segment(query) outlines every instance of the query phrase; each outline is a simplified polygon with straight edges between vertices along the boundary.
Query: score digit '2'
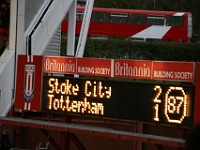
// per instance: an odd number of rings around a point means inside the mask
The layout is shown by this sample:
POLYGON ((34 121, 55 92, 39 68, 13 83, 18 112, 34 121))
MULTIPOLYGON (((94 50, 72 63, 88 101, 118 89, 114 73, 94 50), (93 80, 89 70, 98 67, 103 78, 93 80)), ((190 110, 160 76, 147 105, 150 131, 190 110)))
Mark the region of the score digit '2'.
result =
MULTIPOLYGON (((167 119, 168 122, 173 123, 181 124, 186 116, 187 116, 187 104, 188 98, 183 88, 182 87, 170 86, 165 94, 164 101, 164 114, 167 119)), ((160 99, 163 92, 161 86, 157 85, 154 87, 154 91, 156 91, 156 95, 153 100, 153 101, 156 105, 154 107, 155 112, 154 115, 154 121, 159 121, 159 113, 160 105, 163 101, 164 100, 160 99)))

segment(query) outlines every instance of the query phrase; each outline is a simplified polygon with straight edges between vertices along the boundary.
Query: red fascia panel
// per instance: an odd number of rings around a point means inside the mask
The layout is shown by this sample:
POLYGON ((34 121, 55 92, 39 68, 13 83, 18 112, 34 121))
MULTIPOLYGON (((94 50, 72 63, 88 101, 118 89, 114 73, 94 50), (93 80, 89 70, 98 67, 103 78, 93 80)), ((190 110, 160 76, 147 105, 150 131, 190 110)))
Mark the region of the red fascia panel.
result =
POLYGON ((105 137, 109 137, 121 139, 131 139, 140 142, 155 144, 172 146, 173 147, 184 148, 184 144, 186 142, 182 139, 172 138, 160 136, 146 134, 130 132, 114 130, 113 129, 98 127, 83 125, 71 124, 67 123, 55 122, 45 121, 26 119, 7 117, 0 117, 0 123, 8 125, 26 127, 54 130, 67 132, 88 134, 97 135, 101 135, 105 137))
POLYGON ((198 124, 200 124, 200 108, 199 110, 200 102, 200 63, 199 61, 196 65, 196 79, 195 94, 194 109, 194 126, 198 124))

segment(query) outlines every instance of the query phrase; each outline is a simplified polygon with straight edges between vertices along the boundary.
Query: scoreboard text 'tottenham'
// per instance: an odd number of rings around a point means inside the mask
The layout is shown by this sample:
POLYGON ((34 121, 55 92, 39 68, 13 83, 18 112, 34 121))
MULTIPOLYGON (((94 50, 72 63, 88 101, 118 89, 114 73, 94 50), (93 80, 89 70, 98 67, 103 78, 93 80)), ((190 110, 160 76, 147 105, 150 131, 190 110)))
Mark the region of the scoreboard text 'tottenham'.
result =
POLYGON ((56 77, 45 76, 43 80, 43 89, 42 110, 47 111, 51 113, 74 114, 98 116, 104 118, 110 118, 119 120, 123 120, 138 121, 150 123, 157 123, 174 125, 178 125, 188 127, 192 126, 193 122, 193 101, 194 85, 183 85, 155 83, 145 83, 104 80, 80 79, 76 78, 56 77))

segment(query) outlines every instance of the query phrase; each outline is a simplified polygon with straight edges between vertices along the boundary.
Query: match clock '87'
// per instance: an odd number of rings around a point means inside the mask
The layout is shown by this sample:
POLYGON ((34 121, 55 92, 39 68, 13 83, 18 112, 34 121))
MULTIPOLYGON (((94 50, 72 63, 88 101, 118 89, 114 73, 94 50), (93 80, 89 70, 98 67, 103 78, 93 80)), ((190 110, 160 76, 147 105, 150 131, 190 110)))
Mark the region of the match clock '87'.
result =
MULTIPOLYGON (((170 86, 165 94, 164 103, 164 113, 166 117, 168 122, 172 123, 176 123, 181 124, 186 116, 187 116, 188 98, 188 97, 185 92, 183 88, 183 87, 174 86, 170 86)), ((160 96, 162 94, 162 90, 161 86, 158 85, 154 87, 154 90, 157 91, 157 94, 153 101, 156 103, 155 107, 155 115, 154 119, 155 121, 159 121, 159 117, 158 113, 159 109, 159 103, 162 103, 162 99, 161 101, 160 96)))

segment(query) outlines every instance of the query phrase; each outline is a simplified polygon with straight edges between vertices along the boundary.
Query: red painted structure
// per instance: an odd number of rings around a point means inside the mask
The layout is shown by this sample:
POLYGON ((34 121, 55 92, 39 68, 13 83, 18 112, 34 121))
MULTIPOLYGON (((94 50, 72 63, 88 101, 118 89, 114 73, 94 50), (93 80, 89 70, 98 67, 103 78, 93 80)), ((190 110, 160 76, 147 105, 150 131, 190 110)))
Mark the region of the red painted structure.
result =
POLYGON ((194 122, 195 120, 194 124, 200 124, 200 111, 197 110, 199 110, 200 102, 200 91, 199 93, 200 87, 200 63, 199 62, 195 65, 197 65, 196 70, 196 86, 195 101, 195 106, 194 104, 195 109, 193 110, 195 110, 194 115, 194 122))
MULTIPOLYGON (((46 137, 46 138, 42 140, 46 140, 50 143, 50 148, 58 150, 70 150, 71 140, 77 148, 82 150, 89 149, 87 145, 94 146, 97 141, 91 143, 90 140, 99 137, 98 140, 102 141, 102 147, 112 141, 109 139, 115 139, 121 141, 132 141, 132 149, 137 150, 142 150, 140 149, 149 150, 155 149, 164 150, 169 148, 173 150, 184 149, 185 145, 185 140, 190 129, 189 127, 171 126, 154 123, 151 124, 143 122, 111 119, 73 115, 72 116, 59 114, 50 114, 42 112, 38 109, 30 107, 30 111, 25 109, 24 105, 16 105, 13 109, 7 117, 0 117, 0 123, 6 126, 10 126, 14 128, 20 129, 20 134, 24 136, 23 128, 31 129, 31 135, 24 135, 31 141, 36 141, 41 139, 37 134, 38 129, 42 135, 46 137), (59 133, 59 136, 50 133, 53 131, 59 133), (109 138, 104 143, 103 144, 103 137, 109 138), (33 139, 30 137, 35 134, 37 138, 33 139), (18 112, 15 110, 21 110, 22 110, 18 112)), ((124 69, 128 67, 123 64, 129 64, 129 70, 131 66, 135 66, 139 68, 145 64, 150 63, 149 68, 152 71, 158 70, 162 72, 164 71, 173 72, 177 71, 184 73, 184 79, 168 78, 162 76, 158 79, 153 80, 174 80, 179 83, 179 79, 184 84, 196 84, 195 90, 194 109, 194 125, 200 123, 199 115, 200 111, 198 107, 199 103, 199 73, 200 67, 199 63, 187 62, 156 62, 152 61, 120 60, 97 59, 93 58, 80 58, 80 63, 76 62, 78 58, 46 56, 43 60, 45 65, 41 64, 42 57, 34 56, 33 59, 21 59, 24 58, 30 58, 26 56, 20 56, 19 63, 21 69, 17 83, 25 80, 21 79, 26 76, 26 71, 29 71, 29 76, 32 76, 34 72, 32 66, 34 63, 36 68, 40 68, 37 72, 41 73, 41 66, 45 67, 43 72, 47 73, 59 71, 59 73, 62 73, 58 63, 65 63, 71 66, 75 63, 80 67, 98 67, 98 69, 102 68, 113 69, 113 64, 116 68, 118 64, 123 63, 120 68, 124 69), (27 64, 33 64, 27 69, 23 70, 23 66, 27 64), (21 75, 23 71, 25 75, 21 75), (155 69, 153 66, 155 62, 155 69), (105 61, 105 64, 101 63, 105 61), (183 66, 185 67, 180 67, 179 65, 183 66), (89 63, 91 61, 94 63, 89 63), (51 64, 46 64, 48 62, 51 64), (189 74, 194 74, 190 76, 189 74)), ((26 145, 31 142, 23 143, 21 146, 19 141, 24 141, 23 136, 18 136, 17 134, 13 134, 17 147, 26 145)), ((22 94, 24 84, 20 83, 18 87, 19 89, 17 94, 22 94)), ((22 96, 15 102, 24 104, 24 100, 22 96)), ((111 71, 112 73, 106 75, 115 76, 119 72, 111 71)), ((130 77, 128 74, 122 74, 121 78, 130 77)), ((99 74, 95 75, 95 74, 88 73, 89 76, 100 76, 99 74)), ((143 79, 143 74, 139 74, 142 76, 137 76, 137 79, 143 79)), ((70 71, 69 74, 74 74, 72 66, 70 71)), ((33 99, 32 104, 34 101, 39 105, 41 104, 33 99)), ((116 150, 121 148, 114 147, 116 150)), ((79 73, 77 71, 75 68, 75 73, 79 73)), ((125 143, 123 147, 127 146, 125 143)), ((123 70, 123 73, 127 72, 123 70)), ((103 77, 106 74, 102 74, 103 77)), ((39 84, 35 87, 39 86, 39 84)))
MULTIPOLYGON (((192 35, 192 14, 188 12, 157 11, 147 10, 134 10, 122 9, 100 8, 93 8, 93 10, 89 28, 88 36, 93 37, 100 37, 104 38, 113 37, 122 37, 128 39, 148 41, 149 40, 160 40, 164 41, 185 42, 189 42, 192 35)), ((79 35, 82 23, 83 18, 84 8, 79 6, 77 9, 77 14, 76 18, 77 22, 76 27, 76 34, 79 35)), ((62 29, 61 29, 63 33, 67 32, 68 28, 68 23, 67 18, 62 22, 62 29)))

